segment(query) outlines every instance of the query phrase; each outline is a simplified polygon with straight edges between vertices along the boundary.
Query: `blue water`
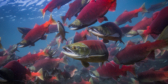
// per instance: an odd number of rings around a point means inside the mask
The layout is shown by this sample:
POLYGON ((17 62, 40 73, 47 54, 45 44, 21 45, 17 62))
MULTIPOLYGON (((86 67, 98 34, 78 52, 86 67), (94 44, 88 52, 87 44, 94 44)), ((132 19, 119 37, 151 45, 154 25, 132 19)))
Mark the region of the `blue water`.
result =
MULTIPOLYGON (((21 37, 22 35, 19 31, 18 33, 17 27, 22 27, 33 28, 36 23, 40 25, 44 23, 49 20, 49 19, 50 12, 47 11, 44 20, 42 17, 42 13, 41 15, 40 9, 42 9, 52 0, 0 0, 0 36, 2 39, 2 41, 1 41, 4 47, 4 48, 8 48, 9 46, 17 43, 21 41, 22 40, 21 37)), ((135 9, 138 9, 145 1, 145 7, 148 8, 152 5, 161 2, 166 1, 164 0, 117 0, 117 4, 116 11, 114 12, 109 12, 105 15, 108 19, 108 20, 112 22, 116 20, 116 18, 126 10, 131 11, 135 9)), ((54 33, 50 34, 48 34, 48 36, 47 40, 40 40, 35 43, 35 46, 30 47, 20 48, 19 49, 20 52, 16 52, 16 55, 20 56, 24 56, 25 55, 29 52, 37 51, 37 50, 45 48, 50 41, 54 38, 56 34, 54 33)), ((53 18, 57 21, 61 21, 60 16, 61 16, 65 15, 69 7, 69 3, 73 2, 75 0, 72 0, 72 1, 63 6, 58 10, 59 9, 54 9, 54 11, 52 13, 53 18)), ((143 14, 139 13, 137 18, 133 18, 132 21, 132 23, 126 22, 128 23, 121 25, 120 26, 120 27, 124 26, 127 24, 130 24, 128 25, 133 26, 141 20, 142 20, 143 17, 150 17, 152 16, 153 12, 149 13, 147 13, 143 16, 141 15, 143 14)), ((66 26, 65 28, 67 32, 68 31, 70 33, 66 34, 66 38, 73 37, 76 31, 69 30, 66 26)), ((70 20, 72 21, 67 20, 68 24, 71 24, 75 19, 75 17, 74 17, 70 20)), ((123 40, 125 42, 132 38, 124 37, 123 40)), ((93 24, 95 26, 101 25, 103 23, 95 22, 97 23, 93 24)), ((126 45, 120 44, 120 46, 124 47, 126 45)), ((133 38, 141 38, 138 36, 134 37, 133 38)), ((82 29, 80 30, 78 30, 78 32, 84 30, 82 29)), ((162 9, 157 9, 160 10, 162 9)))

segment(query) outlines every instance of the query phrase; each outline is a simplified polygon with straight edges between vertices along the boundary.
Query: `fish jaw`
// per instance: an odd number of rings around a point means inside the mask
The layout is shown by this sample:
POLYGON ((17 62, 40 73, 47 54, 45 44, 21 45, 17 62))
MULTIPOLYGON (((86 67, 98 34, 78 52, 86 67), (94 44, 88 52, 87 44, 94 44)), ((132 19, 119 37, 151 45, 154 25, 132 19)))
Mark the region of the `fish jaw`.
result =
POLYGON ((72 58, 76 58, 80 56, 79 55, 75 53, 70 49, 67 47, 62 48, 65 50, 63 51, 62 52, 62 53, 72 58))
POLYGON ((96 28, 92 27, 88 29, 89 32, 97 36, 104 37, 102 36, 106 36, 105 35, 99 32, 96 28))
POLYGON ((77 19, 73 22, 73 23, 69 25, 70 30, 78 30, 82 25, 81 21, 77 19), (71 27, 73 28, 70 28, 71 27))
POLYGON ((127 37, 131 37, 139 34, 135 31, 133 30, 132 30, 126 34, 127 37))
POLYGON ((80 42, 76 42, 78 43, 74 43, 63 47, 64 51, 61 52, 68 56, 75 59, 80 59, 78 60, 88 58, 88 56, 90 52, 90 50, 88 46, 80 42))
POLYGON ((16 45, 21 45, 18 47, 22 48, 28 46, 28 43, 25 39, 23 40, 19 43, 16 45))

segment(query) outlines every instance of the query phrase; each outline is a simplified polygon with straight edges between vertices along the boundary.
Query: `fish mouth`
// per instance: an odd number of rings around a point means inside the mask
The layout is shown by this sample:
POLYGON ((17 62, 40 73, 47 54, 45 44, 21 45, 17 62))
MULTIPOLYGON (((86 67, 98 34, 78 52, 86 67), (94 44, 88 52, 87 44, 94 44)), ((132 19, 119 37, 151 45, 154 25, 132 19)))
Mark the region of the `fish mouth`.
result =
POLYGON ((64 51, 61 52, 69 57, 74 58, 79 58, 81 56, 79 55, 73 51, 69 48, 67 47, 63 47, 64 51))
POLYGON ((71 24, 68 26, 70 29, 71 30, 78 30, 79 28, 77 27, 80 27, 73 24, 71 24), (73 28, 70 28, 71 27, 73 28))
POLYGON ((68 26, 70 29, 71 30, 76 30, 81 29, 83 25, 82 24, 80 20, 76 19, 73 23, 68 26), (70 28, 71 27, 73 28, 70 28))
POLYGON ((138 33, 136 31, 132 30, 125 35, 128 37, 132 37, 138 35, 138 33))
POLYGON ((21 43, 17 43, 17 47, 22 48, 27 46, 21 43), (18 45, 19 45, 19 46, 18 47, 18 45))
POLYGON ((88 31, 93 34, 97 36, 106 36, 100 32, 95 28, 91 27, 93 28, 89 28, 88 31))
POLYGON ((23 30, 24 29, 19 27, 17 28, 20 33, 24 34, 23 30))

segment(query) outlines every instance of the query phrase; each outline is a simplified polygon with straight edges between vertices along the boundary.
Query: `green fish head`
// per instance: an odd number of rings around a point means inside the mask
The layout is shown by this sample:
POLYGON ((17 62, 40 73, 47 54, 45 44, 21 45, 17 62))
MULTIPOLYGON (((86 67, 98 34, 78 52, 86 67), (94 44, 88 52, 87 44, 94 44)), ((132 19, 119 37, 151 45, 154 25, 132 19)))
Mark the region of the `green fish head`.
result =
POLYGON ((77 27, 82 27, 83 24, 82 23, 80 20, 76 19, 73 23, 69 25, 69 28, 72 30, 77 30, 79 28, 77 27), (71 27, 73 28, 70 28, 71 27))
POLYGON ((68 56, 75 59, 85 58, 86 57, 90 54, 90 50, 88 46, 83 43, 80 42, 74 43, 73 44, 67 45, 63 47, 64 51, 61 52, 68 56))
POLYGON ((89 32, 97 36, 106 36, 111 34, 111 33, 107 27, 97 26, 93 26, 95 27, 90 27, 88 30, 89 32))

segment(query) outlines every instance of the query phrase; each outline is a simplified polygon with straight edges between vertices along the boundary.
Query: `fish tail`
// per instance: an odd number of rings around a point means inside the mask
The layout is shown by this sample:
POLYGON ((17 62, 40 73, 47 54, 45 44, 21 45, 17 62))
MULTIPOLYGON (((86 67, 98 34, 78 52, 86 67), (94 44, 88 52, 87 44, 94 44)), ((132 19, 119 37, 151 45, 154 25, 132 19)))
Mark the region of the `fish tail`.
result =
POLYGON ((136 75, 135 71, 136 67, 133 65, 129 65, 131 66, 126 69, 133 74, 135 76, 136 75))
POLYGON ((147 32, 148 30, 137 30, 138 34, 142 37, 144 43, 145 42, 146 42, 148 37, 148 33, 147 32))
POLYGON ((1 36, 0 38, 0 49, 3 49, 3 47, 1 43, 1 36))
POLYGON ((92 77, 89 79, 90 84, 94 84, 92 77))
POLYGON ((44 20, 45 12, 43 9, 40 9, 41 12, 43 16, 43 18, 44 20))
POLYGON ((164 41, 168 42, 168 32, 167 34, 168 30, 168 26, 166 26, 160 35, 157 40, 166 40, 164 41))
POLYGON ((46 49, 44 50, 39 52, 38 55, 39 56, 50 56, 47 54, 47 50, 46 49))
POLYGON ((131 84, 140 84, 136 79, 132 78, 131 79, 133 83, 131 84))
POLYGON ((66 21, 66 16, 60 16, 60 17, 62 20, 64 24, 66 21))
POLYGON ((39 74, 37 77, 42 80, 44 80, 43 75, 43 69, 42 68, 36 73, 40 73, 39 74))
POLYGON ((122 39, 118 40, 121 41, 119 42, 125 44, 122 40, 122 39))
POLYGON ((149 11, 145 8, 145 3, 143 3, 143 5, 139 8, 143 9, 141 11, 143 14, 149 11))
POLYGON ((50 15, 49 24, 54 25, 58 24, 57 23, 52 17, 51 13, 50 15))
POLYGON ((65 22, 63 25, 66 27, 68 27, 68 24, 65 22))

